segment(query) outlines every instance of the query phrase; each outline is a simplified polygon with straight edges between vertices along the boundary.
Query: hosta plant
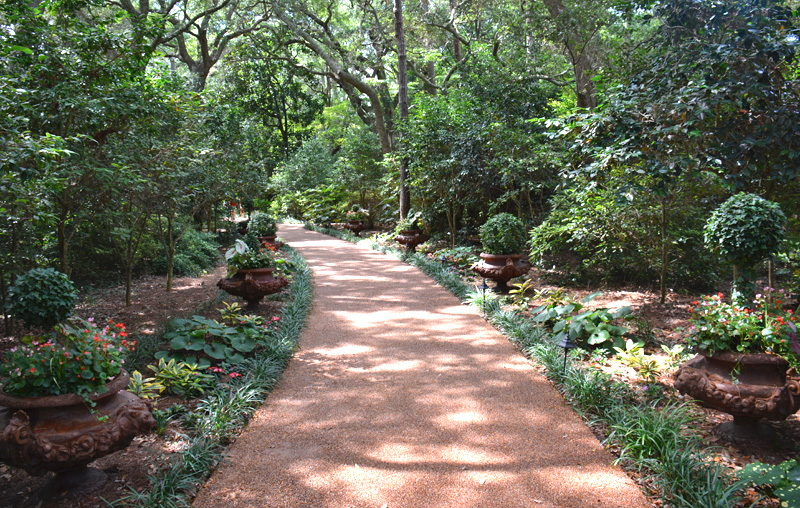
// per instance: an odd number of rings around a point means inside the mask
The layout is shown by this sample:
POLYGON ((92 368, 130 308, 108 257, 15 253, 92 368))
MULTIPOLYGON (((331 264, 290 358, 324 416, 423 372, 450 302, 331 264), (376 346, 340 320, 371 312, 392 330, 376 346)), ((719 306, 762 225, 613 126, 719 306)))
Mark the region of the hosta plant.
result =
POLYGON ((174 319, 168 325, 168 330, 163 337, 169 341, 170 351, 162 351, 155 355, 161 358, 171 357, 196 365, 202 369, 222 363, 238 364, 244 361, 246 354, 250 353, 263 342, 270 330, 270 324, 258 315, 233 315, 227 310, 224 323, 197 315, 187 319, 174 319))
POLYGON ((205 391, 211 387, 215 379, 214 376, 203 373, 197 365, 171 359, 159 358, 158 364, 147 366, 153 372, 155 381, 164 386, 167 392, 184 397, 192 397, 202 395, 205 391))
POLYGON ((143 399, 156 399, 165 390, 165 386, 154 378, 150 377, 146 378, 140 372, 136 370, 130 373, 130 379, 129 384, 126 390, 143 399))
POLYGON ((627 327, 619 325, 618 321, 630 319, 632 312, 629 306, 616 309, 599 308, 593 310, 583 311, 584 305, 602 293, 594 293, 587 296, 580 302, 570 300, 562 305, 555 302, 537 307, 531 310, 534 321, 551 327, 555 335, 554 339, 559 342, 568 337, 580 347, 593 348, 600 347, 610 350, 614 347, 622 348, 625 344, 624 337, 629 331, 627 327))

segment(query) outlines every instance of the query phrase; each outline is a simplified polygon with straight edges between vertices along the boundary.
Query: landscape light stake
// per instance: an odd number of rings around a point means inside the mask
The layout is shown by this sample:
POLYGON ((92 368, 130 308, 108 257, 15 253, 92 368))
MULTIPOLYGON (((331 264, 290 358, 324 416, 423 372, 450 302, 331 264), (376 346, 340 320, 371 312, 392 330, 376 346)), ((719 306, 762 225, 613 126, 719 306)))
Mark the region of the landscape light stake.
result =
POLYGON ((558 346, 564 349, 564 357, 562 371, 562 375, 566 373, 566 366, 567 358, 569 351, 576 348, 577 346, 571 339, 568 334, 565 334, 563 339, 558 343, 558 346))
POLYGON ((485 278, 483 278, 481 286, 479 288, 482 296, 481 301, 481 309, 484 319, 486 316, 486 293, 490 288, 487 283, 485 278))

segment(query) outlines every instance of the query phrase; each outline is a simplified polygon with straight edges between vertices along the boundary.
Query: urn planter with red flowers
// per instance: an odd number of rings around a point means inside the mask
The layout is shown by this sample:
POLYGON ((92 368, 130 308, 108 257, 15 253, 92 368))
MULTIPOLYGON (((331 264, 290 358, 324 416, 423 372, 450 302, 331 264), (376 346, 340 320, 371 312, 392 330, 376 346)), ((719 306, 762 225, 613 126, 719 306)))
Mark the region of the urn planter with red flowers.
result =
POLYGON ((54 481, 60 488, 77 486, 86 490, 104 483, 105 475, 87 466, 93 460, 126 447, 136 435, 148 432, 155 424, 147 402, 124 390, 130 381, 127 372, 122 368, 124 357, 136 344, 128 338, 122 323, 113 323, 101 328, 91 321, 75 320, 57 326, 51 334, 43 337, 25 337, 21 345, 7 352, 0 369, 5 380, 0 398, 0 461, 22 468, 31 474, 40 475, 50 471, 57 473, 54 481))
POLYGON ((733 440, 771 440, 770 427, 760 424, 760 420, 782 420, 800 409, 800 378, 792 377, 800 365, 800 348, 794 316, 782 308, 780 295, 766 287, 763 294, 755 295, 753 289, 752 266, 774 253, 783 237, 786 218, 778 205, 753 194, 739 193, 729 198, 711 214, 704 231, 706 245, 734 267, 731 303, 724 302, 722 293, 695 301, 691 317, 692 331, 687 341, 700 355, 682 365, 676 374, 675 385, 677 389, 709 407, 732 414, 734 420, 717 428, 720 436, 733 440))

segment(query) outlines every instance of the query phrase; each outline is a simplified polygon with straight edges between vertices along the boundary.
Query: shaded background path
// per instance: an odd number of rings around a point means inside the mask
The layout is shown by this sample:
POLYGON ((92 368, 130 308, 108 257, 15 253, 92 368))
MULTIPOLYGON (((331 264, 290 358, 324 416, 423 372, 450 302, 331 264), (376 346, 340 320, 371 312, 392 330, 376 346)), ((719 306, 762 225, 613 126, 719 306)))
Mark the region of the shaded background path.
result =
POLYGON ((282 225, 280 234, 307 259, 314 273, 315 303, 297 353, 274 392, 230 450, 227 458, 195 499, 196 507, 432 507, 647 506, 646 500, 631 479, 620 469, 611 465, 612 458, 551 385, 511 344, 476 313, 415 268, 377 252, 292 225, 282 225))

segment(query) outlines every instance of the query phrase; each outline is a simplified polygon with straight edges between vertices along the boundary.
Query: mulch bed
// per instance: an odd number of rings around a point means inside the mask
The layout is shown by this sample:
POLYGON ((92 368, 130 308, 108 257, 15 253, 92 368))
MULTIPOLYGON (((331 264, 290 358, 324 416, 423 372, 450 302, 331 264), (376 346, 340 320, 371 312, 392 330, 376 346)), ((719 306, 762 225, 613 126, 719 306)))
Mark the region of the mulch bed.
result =
MULTIPOLYGON (((53 473, 40 477, 28 475, 25 471, 0 464, 0 507, 28 508, 37 507, 45 508, 68 507, 85 508, 106 506, 107 502, 119 500, 129 495, 132 489, 146 490, 150 483, 148 477, 169 464, 188 442, 178 424, 170 422, 163 433, 136 437, 127 448, 96 460, 90 465, 107 473, 109 479, 99 490, 86 494, 77 493, 57 495, 46 500, 40 499, 40 495, 53 473)), ((165 277, 147 276, 135 282, 132 305, 124 307, 124 286, 94 290, 83 295, 75 313, 82 317, 93 317, 99 322, 111 318, 126 325, 130 334, 159 335, 169 319, 197 314, 216 319, 220 317, 216 309, 222 306, 222 301, 233 302, 238 300, 220 292, 215 283, 225 274, 225 267, 219 267, 205 276, 176 278, 172 292, 165 292, 165 277)), ((166 409, 176 403, 191 409, 197 400, 166 396, 154 401, 155 408, 166 409)), ((281 303, 264 299, 256 313, 268 319, 280 313, 281 303)), ((0 348, 10 347, 14 342, 13 336, 2 339, 0 348)))

